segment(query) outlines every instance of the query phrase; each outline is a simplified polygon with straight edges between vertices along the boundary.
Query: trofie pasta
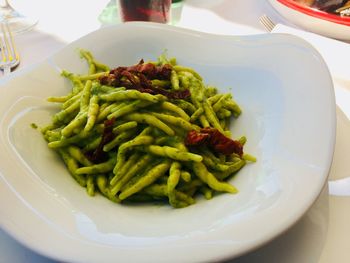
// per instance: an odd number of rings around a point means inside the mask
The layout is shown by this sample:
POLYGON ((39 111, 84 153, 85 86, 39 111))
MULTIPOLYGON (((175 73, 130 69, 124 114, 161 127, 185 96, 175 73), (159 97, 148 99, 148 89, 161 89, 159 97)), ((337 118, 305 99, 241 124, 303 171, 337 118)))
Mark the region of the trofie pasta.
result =
POLYGON ((230 119, 236 118, 241 114, 241 110, 230 94, 220 94, 215 87, 205 86, 202 77, 193 69, 177 64, 176 59, 168 59, 162 54, 157 61, 146 62, 142 60, 137 64, 127 67, 123 66, 112 69, 96 60, 89 51, 80 50, 81 57, 87 61, 90 71, 85 75, 79 75, 65 71, 61 72, 72 84, 72 92, 62 97, 51 97, 47 100, 60 105, 60 109, 52 118, 52 123, 40 129, 50 148, 59 154, 73 178, 92 196, 98 192, 114 202, 122 203, 167 200, 170 205, 176 208, 185 207, 195 203, 196 195, 202 195, 209 200, 219 192, 237 193, 237 189, 226 180, 236 173, 248 162, 256 159, 242 151, 246 140, 245 136, 233 141, 229 129, 230 119))

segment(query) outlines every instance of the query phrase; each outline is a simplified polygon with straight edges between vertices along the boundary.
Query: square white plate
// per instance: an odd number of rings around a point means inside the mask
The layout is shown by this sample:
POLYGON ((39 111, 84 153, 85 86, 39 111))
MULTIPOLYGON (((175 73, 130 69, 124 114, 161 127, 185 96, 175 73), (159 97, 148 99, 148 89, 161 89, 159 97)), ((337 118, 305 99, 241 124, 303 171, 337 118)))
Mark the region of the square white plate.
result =
POLYGON ((216 36, 165 25, 140 22, 125 24, 103 28, 84 37, 66 47, 43 63, 16 73, 11 77, 2 81, 0 103, 0 196, 1 226, 14 237, 29 247, 47 256, 64 261, 85 262, 143 261, 156 262, 212 261, 226 259, 240 255, 267 242, 287 229, 303 215, 316 199, 326 181, 332 158, 335 139, 335 104, 333 86, 327 67, 318 53, 306 42, 290 35, 270 34, 241 37, 216 36), (71 177, 55 153, 48 148, 40 133, 29 126, 32 122, 44 125, 50 121, 50 115, 57 109, 45 101, 48 96, 63 95, 69 91, 71 85, 59 75, 62 68, 77 73, 87 72, 86 63, 79 58, 77 48, 89 49, 98 60, 113 66, 136 64, 140 58, 154 59, 164 51, 178 59, 178 63, 195 68, 204 78, 205 83, 217 86, 224 92, 231 92, 244 111, 232 128, 235 136, 247 135, 248 140, 245 150, 257 157, 258 161, 245 167, 231 182, 240 190, 237 195, 225 194, 219 195, 209 201, 199 200, 196 204, 184 209, 173 209, 167 206, 141 205, 121 205, 113 203, 98 195, 92 198, 71 177))

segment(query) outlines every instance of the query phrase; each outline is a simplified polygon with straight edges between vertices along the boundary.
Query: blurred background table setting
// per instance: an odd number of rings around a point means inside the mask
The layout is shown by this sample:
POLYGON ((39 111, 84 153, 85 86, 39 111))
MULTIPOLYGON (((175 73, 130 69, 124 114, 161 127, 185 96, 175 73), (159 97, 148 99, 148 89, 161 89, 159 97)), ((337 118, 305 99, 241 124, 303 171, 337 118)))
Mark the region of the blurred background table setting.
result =
MULTIPOLYGON (((333 81, 337 107, 337 128, 335 152, 327 184, 314 204, 298 222, 283 234, 265 245, 239 257, 228 261, 233 263, 250 262, 317 262, 321 263, 336 262, 349 262, 350 238, 350 175, 347 165, 350 154, 350 102, 350 24, 343 23, 341 28, 337 28, 338 35, 345 34, 344 39, 336 39, 328 32, 335 32, 331 26, 318 21, 318 17, 312 14, 300 23, 294 22, 302 16, 296 11, 285 8, 284 1, 230 0, 180 0, 172 2, 168 0, 171 16, 155 22, 166 22, 175 26, 218 35, 248 35, 278 33, 292 34, 301 37, 315 47, 328 65, 333 81), (268 16, 275 25, 269 29, 260 22, 263 15, 268 16), (325 30, 318 30, 322 25, 325 30)), ((23 28, 14 29, 13 35, 20 58, 20 63, 8 77, 15 78, 19 72, 28 70, 36 64, 46 59, 68 44, 91 32, 107 26, 122 23, 127 18, 120 15, 120 6, 118 1, 112 0, 87 1, 79 0, 71 1, 67 0, 55 1, 34 0, 30 1, 14 0, 2 4, 6 7, 9 3, 22 17, 22 21, 17 20, 17 25, 22 22, 23 28)), ((22 245, 3 230, 0 230, 0 262, 52 263, 57 261, 46 257, 22 245)), ((119 1, 125 5, 133 1, 119 1)))

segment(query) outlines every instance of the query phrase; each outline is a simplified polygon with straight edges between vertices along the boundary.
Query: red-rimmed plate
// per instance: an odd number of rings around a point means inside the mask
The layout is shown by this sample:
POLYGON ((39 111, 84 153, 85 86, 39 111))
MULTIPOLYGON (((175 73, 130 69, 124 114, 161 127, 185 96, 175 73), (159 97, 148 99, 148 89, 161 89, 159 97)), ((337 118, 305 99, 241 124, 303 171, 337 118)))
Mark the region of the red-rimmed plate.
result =
POLYGON ((272 6, 283 16, 291 22, 309 31, 323 35, 329 37, 349 41, 350 39, 350 17, 336 15, 336 14, 329 13, 313 8, 300 4, 293 0, 269 0, 272 6))

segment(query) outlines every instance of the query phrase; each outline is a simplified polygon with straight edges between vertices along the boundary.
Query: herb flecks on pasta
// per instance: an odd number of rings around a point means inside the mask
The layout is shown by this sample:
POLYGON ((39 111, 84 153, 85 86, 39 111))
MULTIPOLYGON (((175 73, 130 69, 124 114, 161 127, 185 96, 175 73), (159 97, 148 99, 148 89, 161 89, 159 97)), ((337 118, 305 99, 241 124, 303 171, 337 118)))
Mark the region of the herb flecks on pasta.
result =
POLYGON ((168 59, 162 54, 157 61, 147 62, 142 61, 132 66, 122 66, 112 69, 95 59, 89 51, 80 50, 81 58, 85 59, 88 65, 88 72, 83 76, 63 70, 62 74, 72 85, 71 92, 61 97, 49 97, 48 101, 59 104, 61 109, 52 116, 52 122, 47 126, 40 129, 49 147, 60 155, 72 177, 92 196, 97 192, 117 203, 167 200, 170 205, 176 208, 185 207, 195 203, 196 195, 202 195, 207 199, 211 199, 217 192, 238 193, 237 189, 227 180, 255 158, 242 151, 247 138, 231 139, 230 122, 232 118, 236 118, 241 114, 241 110, 230 94, 220 94, 215 87, 205 85, 201 76, 194 69, 177 64, 176 59, 168 59))

